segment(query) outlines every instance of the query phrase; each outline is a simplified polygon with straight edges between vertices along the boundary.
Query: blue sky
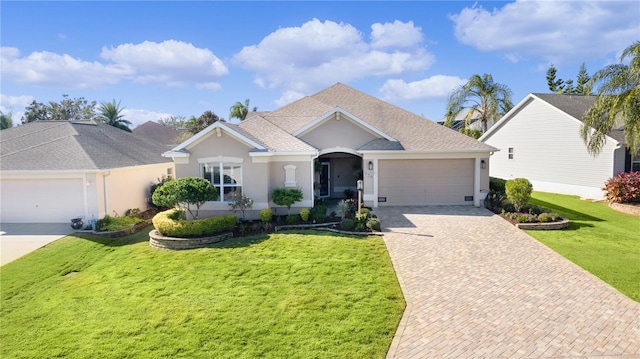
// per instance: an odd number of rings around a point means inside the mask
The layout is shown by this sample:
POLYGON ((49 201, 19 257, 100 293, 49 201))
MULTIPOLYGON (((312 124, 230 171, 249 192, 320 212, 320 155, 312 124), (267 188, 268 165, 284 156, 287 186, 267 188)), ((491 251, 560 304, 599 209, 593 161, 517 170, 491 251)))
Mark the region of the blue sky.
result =
POLYGON ((60 101, 63 94, 101 103, 117 99, 125 109, 124 115, 133 125, 170 116, 198 116, 208 109, 228 120, 230 105, 247 99, 262 112, 271 110, 340 82, 435 121, 444 116, 448 94, 472 75, 487 73, 512 90, 515 104, 531 92, 548 92, 545 75, 550 64, 555 64, 560 78, 575 79, 582 61, 591 75, 605 65, 617 62, 622 50, 640 38, 640 1, 551 1, 505 2, 466 1, 358 2, 170 2, 166 1, 110 2, 0 2, 1 57, 0 110, 12 113, 16 124, 30 101, 60 101))

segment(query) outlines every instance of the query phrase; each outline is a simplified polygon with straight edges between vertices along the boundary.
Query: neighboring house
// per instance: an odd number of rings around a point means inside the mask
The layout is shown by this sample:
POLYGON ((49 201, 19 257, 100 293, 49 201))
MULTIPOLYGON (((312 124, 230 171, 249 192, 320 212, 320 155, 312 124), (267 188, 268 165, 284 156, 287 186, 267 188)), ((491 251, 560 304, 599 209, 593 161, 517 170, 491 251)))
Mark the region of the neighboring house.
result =
POLYGON ((178 138, 181 134, 186 132, 186 128, 180 130, 166 126, 165 126, 153 121, 148 121, 133 129, 132 132, 136 136, 144 138, 155 143, 163 144, 171 148, 178 144, 178 138))
POLYGON ((253 210, 274 207, 270 197, 272 190, 279 187, 301 188, 305 197, 296 207, 313 207, 315 198, 342 198, 345 190, 356 191, 357 181, 363 179, 363 200, 368 206, 427 205, 480 205, 488 190, 488 167, 489 156, 495 148, 342 84, 339 83, 314 95, 305 97, 272 112, 249 113, 248 117, 238 124, 217 122, 163 155, 175 160, 177 177, 195 176, 207 178, 220 189, 220 202, 210 202, 203 206, 203 212, 229 211, 228 202, 234 192, 240 192, 254 200, 253 210))
POLYGON ((175 166, 171 161, 161 156, 166 147, 143 140, 127 132, 108 125, 89 121, 38 121, 0 131, 0 221, 4 223, 20 222, 63 223, 80 216, 86 220, 103 218, 105 214, 124 215, 125 210, 133 208, 146 209, 150 185, 163 176, 172 174, 175 166))
MULTIPOLYGON (((603 199, 602 187, 607 179, 623 171, 628 171, 632 168, 632 160, 624 141, 624 134, 622 130, 614 130, 607 136, 607 140, 599 155, 593 156, 588 153, 586 146, 580 135, 583 114, 594 104, 595 96, 555 94, 529 94, 481 137, 482 141, 501 150, 491 157, 491 176, 507 179, 522 177, 527 179, 533 184, 534 190, 575 195, 591 199, 603 199)), ((640 157, 633 164, 637 168, 640 164, 640 157)))

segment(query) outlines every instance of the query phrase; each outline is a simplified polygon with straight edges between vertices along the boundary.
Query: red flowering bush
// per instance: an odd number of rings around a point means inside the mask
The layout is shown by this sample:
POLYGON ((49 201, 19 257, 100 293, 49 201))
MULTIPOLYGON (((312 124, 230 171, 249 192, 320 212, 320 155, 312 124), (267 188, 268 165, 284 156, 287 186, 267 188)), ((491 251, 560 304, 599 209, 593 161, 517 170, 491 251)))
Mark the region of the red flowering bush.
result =
POLYGON ((640 202, 640 172, 633 172, 622 172, 606 181, 603 189, 606 193, 606 197, 610 202, 627 203, 640 202))

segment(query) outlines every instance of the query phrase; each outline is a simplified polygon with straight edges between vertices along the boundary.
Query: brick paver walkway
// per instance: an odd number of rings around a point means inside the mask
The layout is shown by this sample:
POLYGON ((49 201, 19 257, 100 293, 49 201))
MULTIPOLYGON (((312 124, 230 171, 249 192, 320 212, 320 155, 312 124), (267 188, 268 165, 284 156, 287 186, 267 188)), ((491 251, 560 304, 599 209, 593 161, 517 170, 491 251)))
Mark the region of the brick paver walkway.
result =
POLYGON ((407 303, 407 307, 388 354, 389 358, 640 358, 640 305, 489 211, 471 207, 436 206, 432 207, 410 207, 378 208, 375 212, 382 220, 387 246, 407 303))

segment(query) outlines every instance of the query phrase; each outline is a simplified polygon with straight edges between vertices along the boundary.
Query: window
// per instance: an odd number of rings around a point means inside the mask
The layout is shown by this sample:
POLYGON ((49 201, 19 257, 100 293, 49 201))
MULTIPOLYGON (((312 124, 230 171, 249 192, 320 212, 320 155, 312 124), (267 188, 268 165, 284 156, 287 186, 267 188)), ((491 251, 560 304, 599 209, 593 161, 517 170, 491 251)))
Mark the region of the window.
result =
POLYGON ((219 196, 219 201, 224 202, 231 201, 234 193, 242 194, 242 164, 239 162, 208 162, 206 163, 201 163, 201 169, 202 177, 208 180, 220 191, 219 196))
POLYGON ((640 157, 632 156, 631 169, 631 171, 640 171, 640 157))
POLYGON ((514 153, 514 149, 515 148, 511 147, 509 148, 508 149, 508 159, 513 159, 514 153))

